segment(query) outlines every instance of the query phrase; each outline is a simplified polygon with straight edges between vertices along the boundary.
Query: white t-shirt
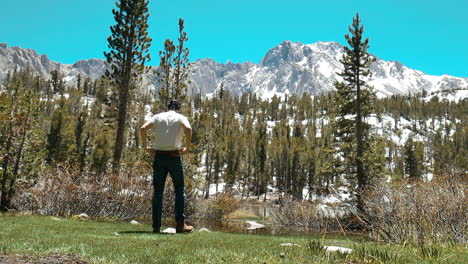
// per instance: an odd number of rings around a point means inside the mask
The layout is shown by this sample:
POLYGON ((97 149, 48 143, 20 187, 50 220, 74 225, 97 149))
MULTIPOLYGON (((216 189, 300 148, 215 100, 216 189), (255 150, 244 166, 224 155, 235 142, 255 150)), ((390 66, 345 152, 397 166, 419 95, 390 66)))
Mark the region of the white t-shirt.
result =
POLYGON ((186 117, 174 111, 170 110, 153 116, 150 120, 154 125, 153 129, 155 138, 153 146, 157 150, 169 151, 181 149, 182 145, 183 129, 182 123, 186 127, 191 128, 189 121, 186 117))

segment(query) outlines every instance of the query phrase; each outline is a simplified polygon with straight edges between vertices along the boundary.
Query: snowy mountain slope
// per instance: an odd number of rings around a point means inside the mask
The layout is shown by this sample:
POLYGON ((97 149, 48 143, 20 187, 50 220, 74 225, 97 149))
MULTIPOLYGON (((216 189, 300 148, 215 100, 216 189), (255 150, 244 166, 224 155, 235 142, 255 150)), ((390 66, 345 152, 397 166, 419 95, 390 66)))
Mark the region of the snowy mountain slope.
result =
MULTIPOLYGON (((339 61, 343 54, 343 46, 336 42, 318 42, 314 44, 307 45, 297 42, 286 41, 269 50, 259 64, 238 64, 243 68, 243 72, 233 69, 227 69, 222 66, 216 69, 211 68, 212 75, 201 78, 206 91, 213 92, 223 81, 225 89, 247 92, 251 91, 269 98, 272 94, 293 93, 300 94, 307 92, 314 94, 330 91, 334 89, 334 82, 341 79, 336 72, 342 72, 342 66, 339 61)), ((429 92, 447 89, 468 87, 468 78, 459 78, 446 75, 442 76, 431 76, 417 70, 411 69, 396 61, 385 61, 377 58, 371 66, 372 78, 368 83, 376 88, 379 96, 386 96, 394 94, 404 94, 422 92, 423 89, 429 92)), ((200 62, 197 66, 202 68, 211 63, 205 60, 200 62)))
MULTIPOLYGON (((342 67, 339 61, 343 53, 343 46, 336 42, 319 42, 307 45, 297 42, 286 41, 269 50, 260 62, 256 64, 249 62, 235 64, 228 62, 226 64, 218 63, 210 59, 200 60, 194 63, 191 74, 191 93, 211 94, 223 84, 224 88, 235 94, 246 92, 254 92, 263 97, 270 97, 276 94, 294 93, 299 94, 306 92, 313 94, 323 93, 334 89, 333 83, 341 78, 335 72, 342 72, 342 67)), ((385 61, 378 59, 370 66, 373 76, 369 82, 377 91, 379 96, 414 93, 425 91, 431 93, 443 90, 458 88, 468 88, 468 78, 462 78, 445 75, 441 76, 431 76, 417 70, 411 69, 396 61, 385 61)), ((34 71, 49 78, 52 70, 59 69, 64 75, 68 85, 75 85, 77 74, 81 74, 83 78, 89 77, 93 79, 97 78, 105 72, 105 61, 98 59, 81 60, 73 64, 63 64, 49 60, 46 55, 39 55, 34 50, 15 47, 8 47, 3 42, 0 46, 0 80, 5 78, 8 71, 19 70, 29 67, 34 71)), ((150 72, 144 79, 148 87, 158 87, 154 73, 150 72)))

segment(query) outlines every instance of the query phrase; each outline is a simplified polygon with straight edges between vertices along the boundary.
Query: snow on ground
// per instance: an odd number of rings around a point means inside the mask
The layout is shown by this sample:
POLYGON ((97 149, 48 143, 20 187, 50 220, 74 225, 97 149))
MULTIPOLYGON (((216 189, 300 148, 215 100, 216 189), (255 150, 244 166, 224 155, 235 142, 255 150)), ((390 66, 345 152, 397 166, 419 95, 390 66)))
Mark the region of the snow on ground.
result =
MULTIPOLYGON (((53 99, 58 101, 59 100, 60 100, 62 95, 58 94, 54 94, 53 97, 53 99)), ((63 96, 65 99, 69 99, 69 95, 68 93, 64 93, 63 96)))
POLYGON ((444 91, 437 91, 428 96, 424 97, 424 101, 427 102, 431 101, 436 95, 439 99, 439 101, 448 100, 446 101, 454 102, 458 103, 461 99, 462 100, 468 99, 468 89, 460 89, 462 90, 444 91))
POLYGON ((68 83, 74 79, 76 77, 74 76, 67 76, 62 79, 67 83, 68 83))
MULTIPOLYGON (((226 185, 225 183, 218 183, 218 184, 217 188, 215 183, 211 183, 209 187, 209 195, 211 196, 219 193, 223 193, 226 185)), ((204 190, 198 190, 198 194, 201 195, 205 194, 204 193, 204 190)), ((237 190, 237 185, 233 186, 233 189, 237 190)), ((203 170, 204 172, 204 168, 201 168, 203 170)), ((200 170, 200 168, 198 169, 200 170)))

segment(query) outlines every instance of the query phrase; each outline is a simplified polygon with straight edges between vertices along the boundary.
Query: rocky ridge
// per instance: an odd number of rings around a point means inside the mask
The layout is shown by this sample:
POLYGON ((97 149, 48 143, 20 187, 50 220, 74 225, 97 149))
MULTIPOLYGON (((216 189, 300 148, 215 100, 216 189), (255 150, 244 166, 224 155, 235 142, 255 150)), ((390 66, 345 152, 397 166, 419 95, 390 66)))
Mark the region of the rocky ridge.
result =
MULTIPOLYGON (((342 66, 339 61, 343 54, 343 46, 336 42, 319 42, 307 45, 297 42, 286 41, 268 50, 262 60, 257 64, 251 62, 239 63, 218 63, 209 58, 196 61, 193 66, 191 74, 191 93, 213 94, 223 84, 224 88, 235 94, 239 94, 243 92, 254 92, 263 97, 270 97, 276 94, 286 94, 291 93, 302 94, 306 92, 313 94, 323 93, 334 89, 334 82, 341 79, 337 73, 342 71, 342 66)), ((376 61, 371 65, 372 77, 368 83, 376 88, 379 96, 386 96, 394 94, 404 94, 421 92, 424 88, 428 93, 457 88, 468 89, 468 78, 455 77, 447 75, 439 76, 431 76, 420 71, 409 68, 396 61, 385 61, 376 57, 376 61)), ((105 61, 101 59, 95 59, 81 60, 73 64, 63 64, 49 60, 47 55, 40 55, 34 50, 17 47, 9 47, 4 42, 0 46, 0 80, 4 79, 9 71, 20 70, 30 67, 34 71, 50 79, 51 70, 58 69, 63 73, 67 84, 74 85, 77 75, 81 74, 83 78, 89 77, 95 79, 102 75, 106 68, 105 61)), ((154 72, 150 72, 144 77, 145 85, 152 87, 158 87, 154 72)))

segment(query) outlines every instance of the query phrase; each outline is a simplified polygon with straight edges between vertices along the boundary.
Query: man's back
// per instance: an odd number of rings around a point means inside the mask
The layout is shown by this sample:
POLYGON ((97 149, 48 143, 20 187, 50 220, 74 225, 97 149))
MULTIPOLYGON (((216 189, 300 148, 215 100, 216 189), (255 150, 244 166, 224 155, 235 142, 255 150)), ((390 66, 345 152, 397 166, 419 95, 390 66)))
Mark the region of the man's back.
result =
POLYGON ((154 149, 159 150, 176 150, 180 149, 182 144, 183 126, 190 128, 189 120, 184 116, 174 111, 167 111, 153 116, 152 121, 154 125, 154 149))

